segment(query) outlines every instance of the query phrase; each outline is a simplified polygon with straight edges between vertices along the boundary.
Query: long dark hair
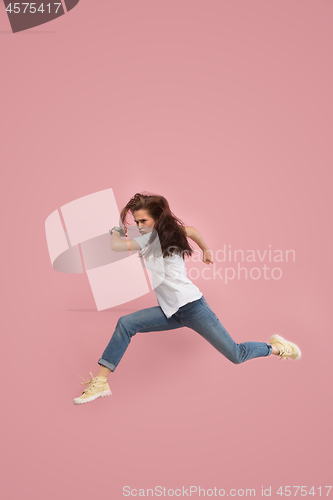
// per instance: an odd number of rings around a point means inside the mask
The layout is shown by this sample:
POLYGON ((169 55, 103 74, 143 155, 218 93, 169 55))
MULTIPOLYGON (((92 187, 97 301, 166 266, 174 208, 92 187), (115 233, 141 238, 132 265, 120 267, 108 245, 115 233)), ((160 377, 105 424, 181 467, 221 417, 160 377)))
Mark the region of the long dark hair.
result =
POLYGON ((152 194, 136 193, 121 211, 120 218, 125 228, 128 224, 125 218, 129 210, 134 217, 134 212, 142 209, 146 210, 151 217, 155 220, 154 229, 147 246, 142 250, 142 254, 147 257, 153 252, 151 244, 155 239, 158 234, 160 246, 163 257, 167 257, 173 254, 179 254, 184 260, 184 255, 191 256, 194 251, 188 242, 184 223, 171 212, 168 201, 163 196, 152 194))

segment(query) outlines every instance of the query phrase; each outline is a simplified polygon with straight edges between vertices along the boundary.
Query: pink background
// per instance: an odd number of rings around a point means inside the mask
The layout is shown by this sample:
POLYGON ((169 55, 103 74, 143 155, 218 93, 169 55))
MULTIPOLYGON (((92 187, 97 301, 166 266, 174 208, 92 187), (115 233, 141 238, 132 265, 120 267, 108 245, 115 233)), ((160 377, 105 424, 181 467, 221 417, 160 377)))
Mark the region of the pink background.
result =
MULTIPOLYGON (((4 8, 0 3, 1 67, 1 303, 2 495, 5 500, 20 499, 122 499, 122 488, 185 487, 255 489, 272 486, 272 498, 279 486, 305 485, 308 489, 332 484, 332 200, 332 1, 326 0, 151 1, 90 2, 82 0, 74 10, 49 24, 13 35, 4 8), (121 315, 157 304, 154 292, 118 307, 97 313, 86 275, 63 274, 53 271, 47 249, 44 225, 49 214, 66 203, 112 186, 120 210, 135 193, 144 190, 165 195, 178 218, 198 229, 213 252, 231 243, 233 249, 295 249, 296 262, 284 264, 282 280, 234 280, 226 285, 221 279, 194 281, 235 341, 267 341, 274 332, 299 344, 303 357, 298 361, 280 361, 275 357, 254 359, 236 367, 196 333, 187 329, 136 336, 110 381, 113 396, 75 407, 72 400, 84 390, 77 373, 85 378, 97 373, 99 359, 121 315)), ((187 267, 207 268, 206 264, 188 261, 187 267)))

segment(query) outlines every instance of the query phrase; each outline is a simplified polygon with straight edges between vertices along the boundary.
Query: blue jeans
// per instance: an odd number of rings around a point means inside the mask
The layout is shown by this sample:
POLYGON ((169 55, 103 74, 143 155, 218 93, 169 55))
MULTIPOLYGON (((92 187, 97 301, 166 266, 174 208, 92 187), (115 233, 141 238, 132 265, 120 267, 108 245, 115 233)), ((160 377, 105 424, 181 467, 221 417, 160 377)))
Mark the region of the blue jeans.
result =
POLYGON ((152 332, 176 329, 184 326, 193 329, 198 333, 230 361, 236 365, 253 358, 268 356, 272 353, 272 346, 264 342, 255 342, 251 341, 238 344, 233 340, 209 306, 204 297, 202 297, 181 307, 168 319, 159 306, 148 308, 120 317, 117 323, 116 328, 111 338, 98 363, 114 371, 122 358, 133 336, 139 332, 152 332))

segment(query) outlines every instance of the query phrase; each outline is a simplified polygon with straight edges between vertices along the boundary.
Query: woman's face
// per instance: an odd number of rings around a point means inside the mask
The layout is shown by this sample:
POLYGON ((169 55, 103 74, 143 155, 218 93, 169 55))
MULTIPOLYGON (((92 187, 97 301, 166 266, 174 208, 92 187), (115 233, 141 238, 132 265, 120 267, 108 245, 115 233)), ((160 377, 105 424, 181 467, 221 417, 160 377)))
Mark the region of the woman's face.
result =
POLYGON ((133 212, 134 220, 141 234, 144 234, 152 231, 153 226, 154 228, 155 221, 149 214, 146 210, 143 209, 133 212))

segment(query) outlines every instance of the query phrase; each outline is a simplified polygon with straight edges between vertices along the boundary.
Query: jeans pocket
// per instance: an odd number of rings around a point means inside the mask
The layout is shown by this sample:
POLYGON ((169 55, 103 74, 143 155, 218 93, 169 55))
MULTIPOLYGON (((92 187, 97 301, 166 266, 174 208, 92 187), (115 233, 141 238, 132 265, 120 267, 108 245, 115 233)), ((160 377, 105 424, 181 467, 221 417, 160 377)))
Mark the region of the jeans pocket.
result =
POLYGON ((205 298, 202 295, 202 298, 200 300, 202 299, 202 303, 206 310, 207 311, 216 318, 217 318, 216 314, 214 313, 208 304, 205 298))
POLYGON ((202 301, 202 305, 203 304, 205 308, 211 311, 211 310, 205 298, 204 297, 203 295, 200 300, 202 301))
POLYGON ((181 312, 181 318, 186 326, 187 325, 198 322, 205 320, 204 319, 207 315, 207 310, 205 306, 202 301, 202 298, 196 300, 191 302, 180 308, 181 312))
POLYGON ((179 309, 179 311, 184 312, 189 312, 197 307, 197 306, 201 299, 197 299, 197 300, 190 302, 189 302, 183 306, 182 305, 179 309))

